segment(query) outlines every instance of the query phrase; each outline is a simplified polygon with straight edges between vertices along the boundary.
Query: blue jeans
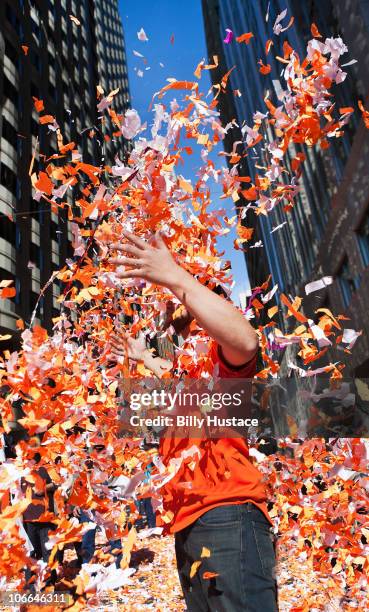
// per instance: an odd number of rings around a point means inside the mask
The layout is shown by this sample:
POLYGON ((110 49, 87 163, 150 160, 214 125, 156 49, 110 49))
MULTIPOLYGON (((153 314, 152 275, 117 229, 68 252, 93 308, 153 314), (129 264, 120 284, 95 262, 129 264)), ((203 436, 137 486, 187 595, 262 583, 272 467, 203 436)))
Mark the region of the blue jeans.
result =
MULTIPOLYGON (((156 527, 156 516, 153 510, 151 498, 144 498, 136 501, 136 506, 140 514, 145 516, 147 525, 148 528, 152 528, 156 527)), ((138 526, 142 526, 140 521, 138 526)))
MULTIPOLYGON (((83 534, 81 542, 76 542, 75 545, 76 552, 79 564, 83 563, 87 563, 93 558, 95 551, 95 543, 96 527, 89 530, 83 534)), ((90 522, 90 519, 87 513, 81 510, 79 518, 80 523, 90 522)))
POLYGON ((244 504, 219 506, 205 513, 188 527, 175 534, 175 543, 178 572, 188 612, 274 612, 278 611, 277 596, 277 587, 275 577, 275 554, 273 538, 270 525, 263 513, 253 503, 249 502, 244 504), (194 562, 202 560, 194 576, 190 578, 191 567, 194 562), (200 557, 204 546, 211 552, 209 557, 200 557), (218 575, 213 577, 204 577, 205 571, 218 575))
POLYGON ((109 552, 113 555, 115 556, 115 563, 117 568, 119 569, 120 567, 120 563, 123 557, 122 548, 122 543, 121 539, 115 539, 113 540, 109 540, 109 552), (120 549, 119 550, 120 552, 115 553, 112 551, 120 549))
POLYGON ((156 526, 156 518, 152 505, 151 498, 145 498, 142 500, 143 504, 143 508, 146 515, 147 523, 148 528, 155 528, 156 526))

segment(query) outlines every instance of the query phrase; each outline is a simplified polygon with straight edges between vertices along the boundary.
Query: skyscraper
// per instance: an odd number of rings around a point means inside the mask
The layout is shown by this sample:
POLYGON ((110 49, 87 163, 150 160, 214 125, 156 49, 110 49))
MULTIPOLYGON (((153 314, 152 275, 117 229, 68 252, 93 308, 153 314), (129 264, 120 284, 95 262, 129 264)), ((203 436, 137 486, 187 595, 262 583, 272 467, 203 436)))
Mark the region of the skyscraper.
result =
MULTIPOLYGON (((234 117, 241 129, 244 123, 253 125, 252 115, 256 111, 266 112, 264 98, 268 90, 272 100, 277 104, 282 83, 280 75, 283 66, 275 56, 283 56, 282 45, 285 37, 301 58, 305 56, 307 42, 312 36, 310 31, 311 23, 315 23, 323 37, 342 36, 349 49, 346 62, 354 58, 359 62, 344 69, 349 73, 344 83, 335 89, 334 94, 337 107, 352 106, 356 109, 342 139, 330 139, 330 148, 323 152, 315 148, 303 147, 306 157, 300 182, 301 189, 292 212, 287 213, 277 207, 266 217, 248 217, 247 225, 255 224, 255 241, 262 240, 263 248, 248 249, 247 262, 251 285, 261 284, 269 270, 281 291, 294 296, 304 294, 304 285, 312 279, 331 274, 336 281, 324 291, 303 301, 310 314, 318 307, 325 305, 352 318, 349 327, 365 330, 350 361, 351 367, 360 373, 368 368, 369 344, 369 326, 366 315, 369 299, 369 186, 364 169, 369 143, 369 135, 363 126, 357 106, 358 97, 365 100, 369 92, 369 72, 366 59, 369 51, 368 27, 369 23, 368 3, 358 0, 347 2, 343 0, 321 2, 285 0, 250 2, 243 0, 202 0, 209 59, 216 53, 219 58, 218 70, 212 72, 213 82, 219 82, 227 71, 236 66, 229 78, 230 84, 227 93, 219 97, 219 107, 225 126, 234 117), (289 17, 295 16, 294 24, 285 35, 275 36, 272 30, 277 15, 286 8, 289 17), (224 42, 226 28, 232 29, 235 37, 247 32, 254 32, 250 45, 224 42), (265 76, 259 73, 258 59, 270 64, 271 72, 265 76), (265 44, 268 39, 273 39, 272 51, 265 57, 265 44), (277 231, 270 233, 278 226, 282 226, 277 231)), ((258 170, 256 166, 264 163, 261 144, 243 160, 242 174, 247 173, 254 179, 258 170)), ((229 152, 239 138, 239 131, 231 131, 231 137, 224 143, 229 152)), ((286 166, 290 165, 290 156, 298 151, 296 144, 286 152, 286 166)), ((269 143, 274 138, 272 130, 262 134, 269 143)))
MULTIPOLYGON (((61 129, 65 142, 76 141, 84 161, 97 164, 112 164, 116 145, 101 133, 97 109, 97 86, 103 87, 105 94, 120 87, 113 104, 116 112, 122 113, 129 107, 129 92, 122 25, 119 17, 117 0, 78 1, 74 0, 4 0, 0 5, 0 96, 2 108, 1 131, 0 208, 0 276, 4 279, 13 279, 17 290, 15 299, 0 300, 0 333, 14 333, 16 319, 21 318, 28 322, 42 288, 55 270, 59 268, 71 252, 71 235, 65 211, 51 212, 48 206, 33 199, 29 170, 31 158, 35 152, 34 172, 39 169, 39 152, 47 157, 57 152, 56 133, 48 133, 47 125, 39 125, 39 118, 34 106, 34 99, 42 100, 46 112, 54 116, 61 129), (91 138, 93 129, 97 137, 91 138)), ((44 325, 50 330, 52 317, 58 315, 58 287, 55 282, 45 293, 40 302, 37 315, 44 325)), ((11 340, 9 346, 16 346, 11 340)))
MULTIPOLYGON (((118 9, 118 4, 117 0, 101 0, 93 3, 94 10, 97 64, 97 71, 100 84, 106 93, 120 88, 114 99, 114 107, 117 112, 121 113, 127 109, 129 105, 129 93, 128 78, 123 29, 118 9)), ((118 151, 118 147, 111 138, 105 143, 107 157, 111 162, 118 151)))

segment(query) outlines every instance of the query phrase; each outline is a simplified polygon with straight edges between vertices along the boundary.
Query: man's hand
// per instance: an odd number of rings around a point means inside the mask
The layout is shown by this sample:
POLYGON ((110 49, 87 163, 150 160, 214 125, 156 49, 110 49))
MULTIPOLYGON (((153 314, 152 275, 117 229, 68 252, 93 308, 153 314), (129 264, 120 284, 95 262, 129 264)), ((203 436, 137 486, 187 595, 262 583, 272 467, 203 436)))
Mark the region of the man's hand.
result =
POLYGON ((171 370, 172 366, 172 363, 159 357, 154 357, 150 351, 146 347, 145 337, 141 333, 138 338, 134 338, 123 332, 119 334, 116 331, 111 337, 111 349, 107 357, 117 361, 120 359, 125 357, 125 345, 127 348, 128 354, 128 358, 137 361, 142 361, 147 369, 151 370, 159 378, 167 371, 171 370))
POLYGON ((137 277, 165 287, 170 288, 176 283, 178 278, 183 272, 182 268, 175 262, 161 235, 156 232, 153 242, 150 244, 142 239, 123 229, 122 234, 127 240, 121 244, 114 244, 110 247, 122 253, 126 253, 132 257, 125 256, 112 258, 108 261, 119 266, 123 265, 130 268, 118 273, 117 276, 123 279, 137 277))
POLYGON ((145 338, 142 334, 135 338, 122 331, 121 333, 114 332, 110 339, 110 343, 111 347, 110 354, 113 358, 125 357, 125 347, 127 347, 128 358, 137 361, 144 361, 145 353, 147 351, 145 338))
POLYGON ((109 259, 113 264, 129 266, 129 268, 118 274, 118 278, 142 278, 156 284, 166 287, 177 297, 199 324, 221 347, 224 359, 232 366, 242 365, 250 361, 256 354, 259 342, 257 334, 249 322, 235 306, 203 285, 184 269, 179 266, 174 260, 160 235, 156 233, 154 246, 124 230, 123 234, 127 241, 123 244, 113 244, 112 248, 132 255, 134 257, 122 257, 109 259))

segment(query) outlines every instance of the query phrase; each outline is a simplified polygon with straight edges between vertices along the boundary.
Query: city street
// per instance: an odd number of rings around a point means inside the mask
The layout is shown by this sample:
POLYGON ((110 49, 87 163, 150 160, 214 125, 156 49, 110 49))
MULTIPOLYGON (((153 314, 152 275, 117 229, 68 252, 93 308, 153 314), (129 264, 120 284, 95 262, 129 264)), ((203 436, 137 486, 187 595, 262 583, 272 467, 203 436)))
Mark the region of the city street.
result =
POLYGON ((24 612, 143 611, 312 612, 369 611, 369 1, 353 0, 136 0, 1 0, 0 15, 0 602, 24 612))

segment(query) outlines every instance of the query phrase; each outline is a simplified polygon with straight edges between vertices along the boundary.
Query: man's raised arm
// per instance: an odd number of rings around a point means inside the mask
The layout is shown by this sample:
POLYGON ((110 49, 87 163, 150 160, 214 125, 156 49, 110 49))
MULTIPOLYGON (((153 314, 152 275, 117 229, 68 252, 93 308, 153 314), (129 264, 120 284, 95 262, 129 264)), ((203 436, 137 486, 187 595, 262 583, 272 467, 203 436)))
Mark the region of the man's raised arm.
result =
POLYGON ((113 244, 112 248, 130 256, 115 257, 109 260, 114 264, 127 266, 130 268, 118 273, 118 278, 142 278, 151 282, 168 288, 182 303, 199 324, 221 347, 225 360, 231 364, 237 366, 246 363, 256 354, 258 347, 258 336, 249 322, 234 305, 211 291, 175 262, 163 239, 160 234, 156 234, 154 243, 150 244, 130 232, 122 231, 126 241, 121 244, 113 244))

